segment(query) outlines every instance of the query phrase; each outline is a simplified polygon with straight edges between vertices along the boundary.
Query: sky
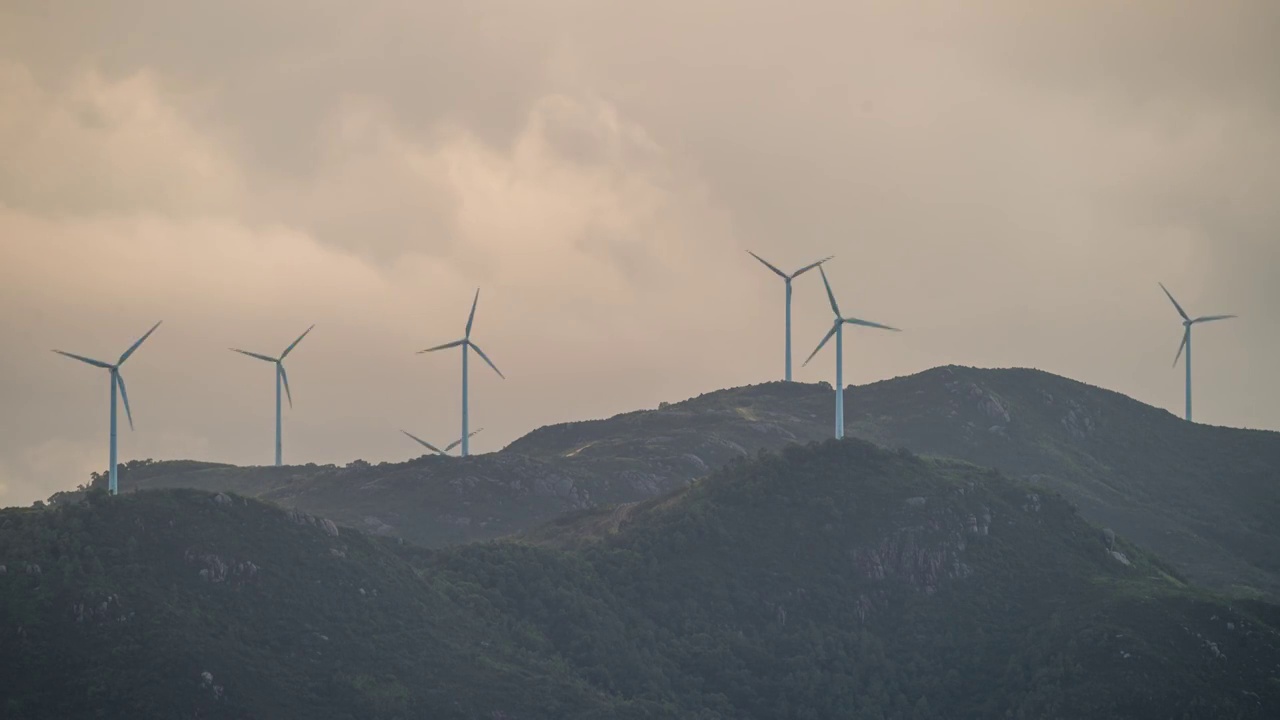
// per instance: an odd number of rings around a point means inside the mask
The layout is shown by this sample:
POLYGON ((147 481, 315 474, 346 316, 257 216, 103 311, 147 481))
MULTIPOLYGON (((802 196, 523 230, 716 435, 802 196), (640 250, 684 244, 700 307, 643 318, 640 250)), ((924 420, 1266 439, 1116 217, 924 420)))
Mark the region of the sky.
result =
MULTIPOLYGON (((1280 430, 1280 282, 1280 4, 1273 0, 989 1, 736 0, 178 1, 6 0, 0 7, 0 484, 0 505, 28 504, 107 468, 108 373, 50 353, 55 348, 111 361, 157 320, 164 323, 124 367, 136 429, 121 421, 120 460, 188 458, 256 465, 273 462, 274 380, 270 365, 229 352, 229 346, 275 355, 313 322, 317 327, 287 360, 295 405, 285 413, 285 462, 402 461, 421 453, 399 428, 443 444, 459 437, 459 354, 415 352, 461 337, 474 291, 481 290, 473 338, 508 378, 472 362, 472 452, 492 451, 542 424, 609 416, 722 388, 782 379, 783 283, 748 255, 749 249, 789 271, 831 253, 828 273, 844 312, 905 329, 901 334, 862 329, 847 334, 845 382, 861 384, 946 364, 1043 368, 1181 413, 1180 320, 1156 284, 1162 280, 1191 313, 1242 316, 1195 329, 1196 418, 1203 423, 1280 430)), ((831 321, 817 273, 796 280, 794 334, 797 381, 834 380, 832 349, 800 367, 831 321)))

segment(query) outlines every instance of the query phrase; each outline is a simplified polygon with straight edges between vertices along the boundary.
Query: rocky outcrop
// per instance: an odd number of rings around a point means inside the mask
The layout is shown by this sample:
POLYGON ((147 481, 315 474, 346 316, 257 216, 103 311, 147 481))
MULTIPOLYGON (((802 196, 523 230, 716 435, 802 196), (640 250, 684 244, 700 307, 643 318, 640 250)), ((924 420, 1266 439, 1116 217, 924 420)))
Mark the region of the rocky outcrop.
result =
POLYGON ((198 575, 202 580, 212 583, 221 583, 230 581, 240 583, 251 581, 256 577, 260 569, 255 563, 249 560, 237 561, 233 559, 228 560, 215 553, 203 552, 192 548, 183 553, 185 562, 198 568, 198 575))
POLYGON ((893 578, 931 594, 946 580, 967 577, 972 571, 961 559, 966 544, 956 529, 940 538, 936 533, 918 528, 905 528, 881 540, 876 546, 857 548, 853 554, 854 565, 865 578, 877 581, 893 578))
POLYGON ((127 616, 121 608, 119 595, 112 593, 104 596, 99 600, 84 600, 72 603, 71 612, 77 623, 113 621, 123 622, 127 620, 127 616))
POLYGON ((1065 415, 1061 418, 1060 423, 1069 435, 1075 439, 1080 440, 1087 438, 1095 432, 1096 424, 1094 420, 1079 403, 1073 400, 1067 401, 1068 409, 1065 415))
POLYGON ((310 525, 319 529, 329 536, 335 538, 339 536, 339 530, 336 524, 327 518, 322 518, 298 511, 296 508, 292 508, 287 511, 287 517, 296 524, 303 525, 310 525))
POLYGON ((200 685, 201 689, 209 693, 214 700, 220 700, 224 694, 224 687, 215 683, 212 673, 205 671, 200 676, 200 685))

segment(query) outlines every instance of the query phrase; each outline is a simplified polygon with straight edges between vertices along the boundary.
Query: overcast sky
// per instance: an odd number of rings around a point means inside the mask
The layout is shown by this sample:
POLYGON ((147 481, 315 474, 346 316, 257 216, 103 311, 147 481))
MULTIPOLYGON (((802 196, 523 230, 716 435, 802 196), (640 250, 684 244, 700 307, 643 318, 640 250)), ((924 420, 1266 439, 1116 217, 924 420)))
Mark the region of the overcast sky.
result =
MULTIPOLYGON (((121 431, 121 460, 150 457, 269 464, 273 456, 273 377, 270 365, 228 352, 229 345, 275 355, 312 322, 317 327, 288 360, 295 405, 285 416, 285 462, 401 461, 420 452, 397 428, 446 444, 459 435, 459 355, 414 352, 461 336, 473 291, 482 288, 473 337, 509 379, 472 364, 473 451, 492 451, 541 424, 603 416, 782 376, 782 283, 745 253, 750 249, 788 270, 832 253, 829 274, 845 311, 907 330, 850 332, 845 381, 859 384, 947 364, 1040 367, 1181 412, 1182 371, 1171 366, 1182 328, 1156 283, 1163 280, 1192 314, 1240 313, 1241 319, 1196 328, 1197 420, 1280 430, 1280 4, 1273 0, 1021 1, 491 0, 426 1, 226 0, 220 2, 7 0, 0 8, 0 505, 23 504, 77 484, 107 465, 108 375, 49 352, 53 347, 111 361, 158 319, 165 323, 124 367, 137 431, 121 431)), ((799 368, 830 322, 817 273, 796 282, 794 343, 797 380, 832 380, 832 353, 799 368)))

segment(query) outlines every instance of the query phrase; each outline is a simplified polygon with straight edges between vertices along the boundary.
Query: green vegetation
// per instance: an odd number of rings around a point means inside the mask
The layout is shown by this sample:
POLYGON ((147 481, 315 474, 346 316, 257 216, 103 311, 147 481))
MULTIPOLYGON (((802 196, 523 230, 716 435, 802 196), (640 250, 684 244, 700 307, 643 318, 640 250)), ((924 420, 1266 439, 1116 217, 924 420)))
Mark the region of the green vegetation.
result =
MULTIPOLYGON (((903 447, 924 455, 955 458, 992 468, 1064 495, 1089 520, 1163 556, 1192 580, 1238 597, 1280 598, 1280 434, 1192 424, 1121 395, 1038 371, 947 367, 847 390, 846 409, 850 434, 890 448, 903 447)), ((191 463, 133 463, 120 473, 123 491, 171 486, 235 492, 320 514, 351 526, 433 547, 495 538, 532 529, 563 514, 648 499, 678 489, 738 457, 829 438, 833 404, 830 386, 777 382, 710 393, 685 401, 605 419, 556 425, 535 430, 498 453, 466 458, 423 457, 406 463, 247 468, 191 463)))
POLYGON ((684 490, 640 503, 577 513, 519 539, 432 550, 361 534, 252 500, 190 491, 152 491, 112 498, 93 492, 82 504, 0 512, 0 666, 19 669, 0 688, 4 717, 541 718, 1264 718, 1280 716, 1280 608, 1254 600, 1231 604, 1185 584, 1173 568, 1088 524, 1062 498, 981 468, 845 440, 735 461, 684 490))

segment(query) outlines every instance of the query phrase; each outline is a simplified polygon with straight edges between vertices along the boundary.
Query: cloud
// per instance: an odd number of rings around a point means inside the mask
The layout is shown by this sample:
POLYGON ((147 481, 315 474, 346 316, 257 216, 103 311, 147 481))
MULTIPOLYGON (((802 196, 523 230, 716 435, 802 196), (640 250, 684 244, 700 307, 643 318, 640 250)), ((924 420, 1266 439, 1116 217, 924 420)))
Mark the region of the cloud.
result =
MULTIPOLYGON (((403 389, 422 386, 423 374, 437 378, 416 404, 453 405, 455 363, 411 352, 459 335, 473 287, 487 285, 477 323, 477 339, 511 377, 524 406, 487 425, 495 443, 510 439, 548 416, 545 407, 528 399, 540 380, 569 381, 576 375, 559 361, 562 356, 622 372, 638 367, 662 374, 677 371, 677 357, 644 357, 654 345, 695 330, 696 323, 670 320, 684 300, 665 291, 674 282, 708 285, 704 267, 733 246, 722 214, 707 202, 704 188, 644 131, 603 100, 552 94, 533 105, 512 144, 497 149, 460 125, 443 125, 425 138, 410 135, 377 103, 349 102, 327 124, 334 161, 305 184, 255 178, 239 204, 222 213, 168 207, 145 212, 118 196, 90 213, 21 204, 0 207, 0 231, 5 237, 0 285, 11 303, 0 318, 0 330, 24 340, 9 377, 42 378, 20 390, 33 406, 32 423, 14 436, 15 445, 44 448, 41 462, 22 456, 23 493, 43 496, 103 462, 88 464, 106 415, 95 371, 46 355, 49 346, 110 359, 157 318, 166 322, 126 366, 138 428, 121 457, 181 458, 192 452, 243 462, 258 461, 270 421, 263 370, 224 351, 230 345, 272 353, 313 321, 319 328, 290 359, 297 406, 287 421, 286 456, 338 462, 369 454, 369 449, 411 455, 390 431, 417 413, 403 389), (357 244, 326 241, 307 227, 330 217, 369 227, 359 219, 385 208, 389 195, 378 182, 395 177, 390 196, 441 199, 435 216, 451 230, 448 247, 412 244, 371 253, 357 244), (268 220, 264 195, 295 211, 293 224, 268 220), (54 426, 66 434, 43 441, 54 426)), ((164 176, 183 179, 188 147, 215 147, 209 136, 157 132, 149 154, 87 157, 127 183, 164 176)), ((124 80, 100 88, 109 97, 136 89, 135 102, 156 112, 128 115, 102 139, 135 136, 156 115, 176 127, 192 127, 163 97, 162 85, 124 80)), ((45 92, 28 113, 56 116, 72 96, 45 92)), ((428 432, 451 438, 456 407, 432 412, 428 432)), ((586 372, 587 384, 614 385, 613 378, 586 372)), ((248 176, 243 166, 230 164, 225 176, 248 176)), ((629 389, 637 397, 653 386, 640 381, 629 389)), ((727 293, 707 306, 733 307, 727 293)), ((413 217, 386 211, 405 228, 413 217)), ((75 135, 82 129, 68 125, 50 129, 75 135)), ((53 136, 44 153, 63 146, 53 136)))
MULTIPOLYGON (((1260 359, 1280 353, 1280 288, 1270 279, 1279 257, 1280 129, 1275 3, 1181 4, 932 0, 913 9, 887 2, 649 2, 307 3, 284 0, 208 4, 131 0, 106 7, 18 1, 0 9, 0 326, 0 397, 31 412, 0 440, 12 497, 33 498, 77 469, 30 470, 21 453, 55 440, 97 449, 106 408, 101 378, 47 353, 53 347, 111 356, 161 316, 166 323, 127 368, 139 424, 126 458, 200 452, 217 461, 260 462, 271 458, 271 377, 226 346, 272 351, 317 322, 289 368, 297 405, 286 419, 286 457, 321 462, 406 457, 417 450, 394 431, 457 437, 457 358, 413 352, 458 337, 476 287, 482 288, 475 338, 511 379, 474 375, 473 414, 486 428, 478 447, 491 448, 546 422, 603 415, 780 374, 781 288, 744 250, 792 267, 835 253, 828 270, 843 308, 908 330, 900 335, 855 334, 845 376, 857 383, 946 363, 1040 366, 1177 409, 1181 378, 1168 371, 1179 333, 1155 281, 1164 280, 1186 305, 1244 316, 1207 334, 1197 358, 1202 420, 1280 428, 1280 389, 1260 359)), ((797 287, 795 353, 806 356, 829 322, 822 291, 812 276, 797 287)), ((799 378, 829 379, 830 364, 816 360, 799 378)))
POLYGON ((6 159, 0 167, 0 196, 7 205, 45 215, 96 216, 106 214, 137 213, 176 215, 211 214, 232 208, 241 200, 241 179, 237 170, 211 141, 163 100, 153 73, 144 70, 116 82, 90 68, 62 87, 42 87, 24 66, 0 61, 0 152, 6 159))

